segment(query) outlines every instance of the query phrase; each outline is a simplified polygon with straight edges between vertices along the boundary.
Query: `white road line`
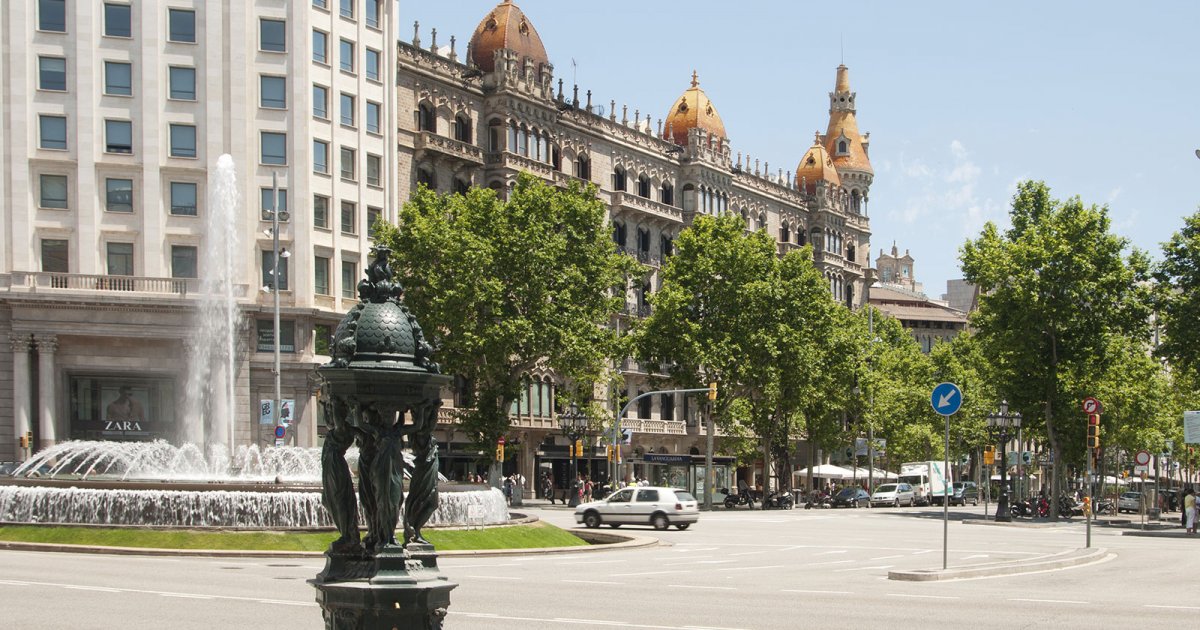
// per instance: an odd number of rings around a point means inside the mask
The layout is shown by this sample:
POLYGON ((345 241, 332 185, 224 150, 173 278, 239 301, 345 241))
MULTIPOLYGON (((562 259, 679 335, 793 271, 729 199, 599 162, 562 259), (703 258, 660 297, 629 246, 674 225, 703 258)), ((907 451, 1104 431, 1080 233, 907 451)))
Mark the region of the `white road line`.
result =
POLYGON ((1159 605, 1145 604, 1144 607, 1154 608, 1169 609, 1192 610, 1200 610, 1200 607, 1194 606, 1166 605, 1159 605))
POLYGON ((189 599, 210 600, 214 598, 212 596, 195 594, 173 593, 163 593, 160 595, 164 597, 179 598, 189 599))
POLYGON ((475 575, 467 575, 463 577, 475 579, 506 580, 514 581, 523 579, 522 578, 513 576, 497 576, 475 575))
POLYGON ((856 562, 853 560, 841 560, 837 561, 833 561, 814 563, 801 564, 796 566, 800 567, 823 566, 825 565, 840 564, 856 562))
POLYGON ((891 559, 903 557, 903 553, 899 555, 894 555, 886 556, 871 558, 868 560, 872 561, 876 561, 886 559, 891 559))
POLYGON ((962 598, 955 596, 923 595, 915 594, 909 594, 889 593, 885 596, 892 597, 919 598, 930 599, 937 599, 956 600, 962 598))
POLYGON ((589 580, 561 580, 562 582, 567 583, 592 584, 603 585, 615 585, 622 586, 626 584, 622 582, 611 581, 589 580))
POLYGON ((717 569, 714 571, 735 571, 750 570, 769 569, 784 568, 785 565, 771 565, 769 566, 761 566, 741 567, 727 568, 717 569))
POLYGON ((881 565, 877 566, 857 567, 843 569, 838 569, 832 572, 839 572, 860 571, 864 570, 887 569, 892 567, 895 565, 881 565))
POLYGON ((452 562, 441 561, 444 562, 444 566, 456 569, 467 568, 482 568, 505 567, 519 566, 518 564, 512 563, 490 564, 455 564, 452 562))
POLYGON ((1011 598, 1006 601, 1041 603, 1081 604, 1086 605, 1091 603, 1086 601, 1070 600, 1038 599, 1029 598, 1011 598))
POLYGON ((814 554, 815 556, 819 556, 835 554, 839 554, 848 553, 848 550, 842 549, 840 550, 833 550, 814 554))
POLYGON ((256 597, 252 597, 221 595, 209 595, 141 589, 98 587, 94 586, 46 582, 34 582, 30 581, 19 584, 25 586, 37 586, 61 588, 75 590, 83 590, 118 593, 139 594, 182 597, 197 596, 213 599, 262 603, 317 607, 315 601, 311 602, 291 600, 267 600, 256 597))
POLYGON ((711 590, 738 590, 734 587, 715 586, 693 585, 666 585, 670 588, 704 589, 711 590))
POLYGON ((987 554, 972 554, 974 555, 967 556, 961 559, 966 560, 978 558, 986 558, 991 557, 987 554))
POLYGON ((766 553, 768 552, 764 550, 765 551, 742 552, 743 553, 728 554, 732 557, 742 556, 755 555, 766 553))
POLYGON ((6 580, 0 580, 0 585, 17 586, 28 586, 32 584, 26 582, 6 580))
POLYGON ((121 590, 116 588, 79 585, 64 585, 63 587, 71 590, 94 591, 98 592, 117 593, 121 592, 121 590))
POLYGON ((318 605, 314 602, 301 602, 288 600, 259 599, 257 603, 284 605, 307 607, 315 607, 318 605))
POLYGON ((850 595, 854 593, 847 591, 814 590, 784 589, 780 592, 806 594, 827 594, 850 595))
POLYGON ((914 552, 913 551, 911 555, 920 555, 930 553, 934 550, 930 550, 926 549, 928 550, 922 550, 914 552))
POLYGON ((626 577, 650 575, 656 575, 678 573, 688 573, 688 571, 680 570, 670 570, 668 571, 661 571, 639 572, 633 573, 613 574, 608 577, 626 577))

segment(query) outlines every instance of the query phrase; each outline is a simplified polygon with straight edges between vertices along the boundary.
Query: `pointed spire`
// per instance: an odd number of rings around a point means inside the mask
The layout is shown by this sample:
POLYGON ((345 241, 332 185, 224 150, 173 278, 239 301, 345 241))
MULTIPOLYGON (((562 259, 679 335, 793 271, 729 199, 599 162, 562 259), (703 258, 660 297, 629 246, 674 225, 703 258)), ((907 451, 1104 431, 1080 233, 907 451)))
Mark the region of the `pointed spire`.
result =
POLYGON ((456 44, 456 37, 452 35, 450 39, 450 50, 449 57, 450 61, 455 62, 457 61, 456 44))
POLYGON ((695 88, 699 86, 698 78, 698 74, 695 69, 693 72, 691 83, 691 87, 695 88))
POLYGON ((850 85, 848 75, 848 68, 844 65, 839 65, 837 68, 837 72, 835 86, 835 92, 844 93, 850 92, 850 85))
POLYGON ((420 48, 419 25, 419 21, 414 21, 413 26, 414 31, 413 32, 412 45, 416 48, 420 48))

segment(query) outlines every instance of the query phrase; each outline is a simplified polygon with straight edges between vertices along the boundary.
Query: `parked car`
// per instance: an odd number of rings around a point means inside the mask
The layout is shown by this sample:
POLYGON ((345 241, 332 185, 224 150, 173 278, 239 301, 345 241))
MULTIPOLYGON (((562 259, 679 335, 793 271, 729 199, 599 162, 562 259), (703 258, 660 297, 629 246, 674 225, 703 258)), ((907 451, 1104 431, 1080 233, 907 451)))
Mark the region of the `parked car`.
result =
POLYGON ((870 503, 872 507, 879 506, 891 506, 895 507, 906 506, 912 506, 915 502, 915 492, 911 485, 904 483, 889 483, 878 486, 871 496, 870 503))
POLYGON ((604 500, 585 503, 578 506, 574 513, 575 521, 591 528, 597 528, 603 523, 615 528, 625 524, 635 524, 652 525, 655 529, 664 530, 673 525, 681 531, 698 521, 699 513, 697 500, 685 490, 663 487, 632 487, 618 490, 604 500))
POLYGON ((979 492, 976 482, 965 481, 963 482, 953 482, 952 492, 950 500, 951 505, 957 505, 962 506, 969 502, 973 505, 978 505, 979 499, 979 492))
POLYGON ((1130 491, 1121 494, 1118 500, 1117 509, 1119 513, 1128 512, 1140 512, 1142 508, 1142 492, 1130 491))
POLYGON ((851 488, 844 488, 836 493, 832 500, 832 507, 852 507, 856 508, 862 505, 870 505, 871 498, 867 491, 861 488, 855 487, 851 488))

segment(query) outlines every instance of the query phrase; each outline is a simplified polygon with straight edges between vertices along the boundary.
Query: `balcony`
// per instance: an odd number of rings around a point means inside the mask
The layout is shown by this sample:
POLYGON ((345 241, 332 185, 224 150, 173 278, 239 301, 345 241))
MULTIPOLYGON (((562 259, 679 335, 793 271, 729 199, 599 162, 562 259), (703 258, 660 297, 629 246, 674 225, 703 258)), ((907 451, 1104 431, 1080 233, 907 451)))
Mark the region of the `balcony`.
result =
POLYGON ((861 276, 864 271, 862 265, 858 263, 848 260, 844 260, 842 263, 847 272, 853 273, 861 276))
POLYGON ((782 256, 786 255, 788 252, 802 249, 805 246, 794 243, 786 242, 778 242, 777 245, 778 254, 782 256))
POLYGON ((552 181, 556 173, 551 165, 516 154, 505 151, 485 154, 485 163, 488 169, 505 168, 516 171, 526 171, 552 181))
MULTIPOLYGON (((79 274, 44 272, 12 272, 9 287, 10 292, 45 293, 81 293, 118 295, 143 294, 168 295, 185 298, 192 294, 199 293, 199 279, 193 279, 79 274)), ((239 297, 246 293, 246 285, 237 285, 235 292, 239 297)))
POLYGON ((678 208, 625 192, 612 192, 611 197, 611 204, 614 209, 614 216, 618 209, 636 212, 654 217, 672 224, 683 225, 682 209, 678 208))
POLYGON ((687 435, 687 428, 685 423, 680 421, 661 420, 632 418, 623 418, 621 421, 621 429, 632 429, 635 434, 687 435))
POLYGON ((461 162, 477 166, 484 164, 483 152, 480 148, 468 143, 441 136, 431 132, 425 131, 417 133, 414 142, 414 148, 419 157, 423 152, 434 152, 461 162))

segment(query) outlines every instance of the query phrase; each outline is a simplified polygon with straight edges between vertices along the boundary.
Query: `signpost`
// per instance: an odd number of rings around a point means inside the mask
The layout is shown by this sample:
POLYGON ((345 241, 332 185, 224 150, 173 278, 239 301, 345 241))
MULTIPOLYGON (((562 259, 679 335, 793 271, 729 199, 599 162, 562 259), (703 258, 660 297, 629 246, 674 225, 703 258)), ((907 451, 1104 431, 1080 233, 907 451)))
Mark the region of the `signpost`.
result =
POLYGON ((1184 411, 1184 440, 1185 444, 1200 444, 1200 411, 1184 411))
MULTIPOLYGON (((1083 399, 1081 406, 1083 411, 1088 415, 1086 443, 1087 477, 1087 501, 1089 506, 1095 506, 1094 496, 1093 463, 1095 455, 1099 452, 1100 422, 1103 406, 1097 398, 1089 396, 1083 399)), ((1090 549, 1091 543, 1092 510, 1088 509, 1086 515, 1086 547, 1090 549)))
MULTIPOLYGON (((931 393, 931 406, 935 412, 945 417, 946 422, 944 452, 944 470, 949 472, 950 417, 961 408, 963 400, 962 393, 957 385, 947 382, 943 382, 936 386, 931 393)), ((952 482, 943 495, 943 570, 947 569, 948 563, 948 509, 953 488, 952 482)))

